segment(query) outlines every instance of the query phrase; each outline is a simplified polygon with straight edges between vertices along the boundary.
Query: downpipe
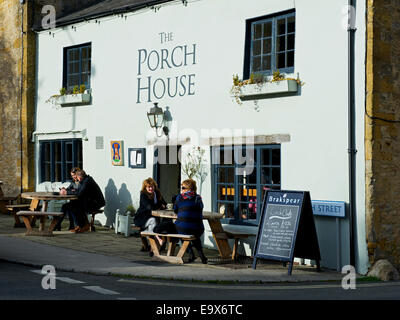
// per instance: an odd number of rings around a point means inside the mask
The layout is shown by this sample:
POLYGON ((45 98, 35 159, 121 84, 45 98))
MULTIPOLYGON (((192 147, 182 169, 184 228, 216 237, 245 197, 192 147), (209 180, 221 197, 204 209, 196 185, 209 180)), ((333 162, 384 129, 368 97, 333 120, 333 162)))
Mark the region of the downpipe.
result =
POLYGON ((350 264, 356 268, 356 254, 355 250, 356 238, 356 160, 356 154, 357 152, 355 138, 355 34, 356 30, 355 25, 355 14, 356 10, 355 5, 356 0, 348 0, 348 11, 349 16, 348 23, 348 55, 348 154, 349 198, 349 215, 350 237, 350 264))

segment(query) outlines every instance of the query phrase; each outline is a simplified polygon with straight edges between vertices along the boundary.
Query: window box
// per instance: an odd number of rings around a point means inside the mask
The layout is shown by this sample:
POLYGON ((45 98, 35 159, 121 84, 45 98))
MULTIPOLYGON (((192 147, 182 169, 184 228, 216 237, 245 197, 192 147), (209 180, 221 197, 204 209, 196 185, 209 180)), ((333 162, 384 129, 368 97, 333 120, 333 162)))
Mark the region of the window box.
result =
POLYGON ((90 103, 91 101, 91 94, 89 93, 79 93, 77 94, 70 94, 62 95, 54 97, 54 104, 60 105, 63 106, 70 106, 85 105, 90 103))
POLYGON ((249 84, 241 86, 239 95, 238 95, 241 100, 254 100, 258 99, 267 98, 270 96, 279 95, 283 95, 293 93, 298 93, 298 82, 295 80, 289 79, 285 80, 271 82, 267 82, 260 84, 249 84))

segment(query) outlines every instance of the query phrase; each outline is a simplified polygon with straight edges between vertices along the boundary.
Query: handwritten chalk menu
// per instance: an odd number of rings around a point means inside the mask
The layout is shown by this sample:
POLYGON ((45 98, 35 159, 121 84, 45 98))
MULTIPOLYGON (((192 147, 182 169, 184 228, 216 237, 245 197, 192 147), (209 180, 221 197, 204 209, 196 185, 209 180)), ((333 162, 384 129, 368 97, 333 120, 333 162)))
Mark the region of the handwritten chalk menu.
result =
POLYGON ((292 271, 293 261, 294 257, 313 259, 317 261, 317 266, 319 271, 319 262, 320 258, 318 242, 312 210, 311 200, 309 192, 297 191, 268 191, 264 199, 262 213, 256 242, 253 266, 255 270, 258 258, 290 262, 289 275, 292 271))

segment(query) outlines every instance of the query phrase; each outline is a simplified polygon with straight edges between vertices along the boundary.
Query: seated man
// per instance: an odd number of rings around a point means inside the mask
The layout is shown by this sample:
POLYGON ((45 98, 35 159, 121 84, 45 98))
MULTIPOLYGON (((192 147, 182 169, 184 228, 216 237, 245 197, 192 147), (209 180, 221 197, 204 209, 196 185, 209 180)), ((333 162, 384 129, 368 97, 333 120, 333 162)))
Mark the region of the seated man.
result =
POLYGON ((76 176, 78 180, 80 185, 78 189, 76 194, 78 198, 75 202, 73 210, 78 226, 75 230, 76 233, 88 231, 90 229, 90 225, 87 218, 87 214, 92 211, 99 209, 105 205, 105 200, 102 191, 98 185, 91 176, 87 175, 85 171, 81 170, 76 172, 76 176))
MULTIPOLYGON (((60 217, 54 229, 56 231, 61 231, 61 225, 65 215, 68 215, 69 219, 69 230, 73 232, 77 224, 75 220, 75 216, 73 214, 72 209, 74 205, 74 200, 71 201, 67 203, 66 203, 62 206, 61 210, 64 214, 64 216, 60 217)), ((76 176, 76 172, 81 170, 80 168, 76 167, 72 168, 70 172, 72 180, 71 184, 66 188, 62 188, 60 189, 60 193, 61 195, 72 194, 77 194, 77 192, 79 188, 79 182, 76 176)))

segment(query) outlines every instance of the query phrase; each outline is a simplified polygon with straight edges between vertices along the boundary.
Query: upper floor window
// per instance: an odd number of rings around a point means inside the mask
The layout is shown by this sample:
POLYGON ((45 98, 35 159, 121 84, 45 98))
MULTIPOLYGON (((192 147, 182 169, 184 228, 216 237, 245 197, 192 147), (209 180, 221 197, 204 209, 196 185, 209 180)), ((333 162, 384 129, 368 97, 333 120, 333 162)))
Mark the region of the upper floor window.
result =
POLYGON ((70 47, 64 48, 64 66, 63 83, 63 87, 67 89, 67 92, 71 92, 76 85, 79 89, 83 83, 88 90, 90 88, 91 66, 91 43, 70 47))
POLYGON ((248 20, 246 28, 246 52, 244 70, 244 79, 248 79, 252 73, 270 75, 275 71, 290 73, 294 72, 295 50, 295 11, 277 15, 248 20))

